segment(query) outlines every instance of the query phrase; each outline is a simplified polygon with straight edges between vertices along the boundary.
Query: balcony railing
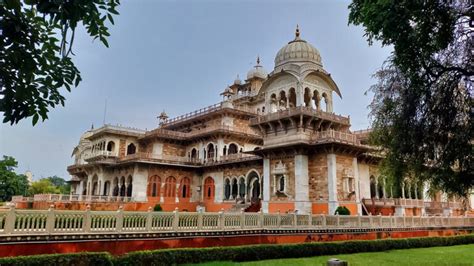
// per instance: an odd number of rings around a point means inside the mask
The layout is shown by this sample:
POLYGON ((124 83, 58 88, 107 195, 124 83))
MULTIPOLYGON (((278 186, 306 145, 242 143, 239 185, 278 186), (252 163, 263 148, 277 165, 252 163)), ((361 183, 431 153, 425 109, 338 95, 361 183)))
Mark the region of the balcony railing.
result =
MULTIPOLYGON (((112 196, 90 195, 64 194, 35 194, 33 198, 28 198, 28 201, 45 202, 130 202, 135 201, 133 197, 119 196, 112 196)), ((18 202, 14 201, 12 198, 12 202, 18 202)))
MULTIPOLYGON (((227 108, 228 107, 224 107, 222 102, 220 102, 197 110, 192 112, 187 113, 170 119, 168 119, 161 125, 164 126, 169 126, 176 123, 192 119, 196 117, 208 114, 222 109, 227 108)), ((252 113, 256 113, 252 109, 244 107, 232 107, 231 109, 252 113)))
POLYGON ((117 156, 114 152, 102 150, 98 150, 91 153, 89 153, 84 155, 84 159, 87 160, 99 157, 115 157, 117 156))
POLYGON ((145 136, 146 137, 154 136, 174 139, 183 140, 189 139, 208 134, 212 132, 222 132, 244 134, 253 137, 257 138, 261 138, 261 136, 253 130, 249 128, 244 128, 232 126, 220 125, 211 126, 198 130, 194 130, 190 132, 182 132, 170 130, 159 128, 153 130, 146 133, 145 136))
POLYGON ((339 123, 348 125, 350 122, 350 118, 346 117, 332 113, 321 111, 316 110, 310 107, 298 106, 299 107, 294 107, 272 113, 270 113, 253 118, 249 119, 251 124, 257 124, 277 120, 301 114, 311 116, 315 116, 321 119, 328 120, 339 123))
POLYGON ((168 163, 177 163, 191 165, 198 165, 199 161, 191 159, 187 157, 183 156, 170 155, 160 154, 156 154, 143 152, 139 152, 137 153, 128 155, 124 157, 118 159, 119 162, 122 162, 138 160, 150 161, 168 163))
POLYGON ((474 224, 474 217, 407 217, 385 216, 351 216, 298 214, 294 213, 284 214, 276 213, 272 214, 262 213, 228 213, 220 212, 216 213, 194 212, 152 212, 150 207, 149 212, 130 212, 121 210, 115 211, 67 211, 50 209, 46 210, 18 210, 11 208, 0 212, 0 236, 5 235, 29 236, 40 235, 60 235, 69 233, 80 234, 92 234, 97 235, 115 233, 147 233, 170 232, 222 231, 268 229, 354 229, 387 228, 432 228, 443 227, 472 228, 474 224))
POLYGON ((447 208, 458 209, 464 208, 461 202, 444 202, 426 201, 418 199, 414 199, 392 198, 382 198, 378 199, 374 198, 372 199, 362 199, 363 203, 367 206, 371 206, 373 204, 376 206, 393 206, 414 207, 421 208, 423 207, 431 209, 443 209, 447 208))
POLYGON ((311 139, 313 143, 317 143, 334 142, 346 143, 356 145, 360 145, 360 141, 357 138, 357 136, 350 133, 347 133, 333 130, 329 130, 327 131, 322 131, 316 132, 312 135, 311 139))

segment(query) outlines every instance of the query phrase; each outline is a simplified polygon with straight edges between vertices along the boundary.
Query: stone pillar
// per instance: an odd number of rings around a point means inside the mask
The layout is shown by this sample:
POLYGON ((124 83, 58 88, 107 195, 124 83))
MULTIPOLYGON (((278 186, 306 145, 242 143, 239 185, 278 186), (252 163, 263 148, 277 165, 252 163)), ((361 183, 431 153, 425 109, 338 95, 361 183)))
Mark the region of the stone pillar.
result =
POLYGON ((402 182, 401 186, 402 184, 402 189, 401 187, 402 191, 402 198, 405 199, 405 182, 402 182))
MULTIPOLYGON (((132 191, 131 195, 135 201, 146 201, 147 199, 147 194, 146 196, 147 189, 148 175, 148 171, 144 168, 138 167, 140 166, 135 166, 132 178, 132 191)), ((126 184, 128 185, 127 181, 129 180, 126 180, 126 184)))
POLYGON ((356 200, 357 208, 358 215, 362 215, 362 208, 360 196, 360 182, 358 164, 357 157, 354 157, 353 160, 353 167, 355 192, 355 196, 356 200))
POLYGON ((376 199, 379 199, 380 197, 378 189, 378 177, 375 177, 375 195, 376 199))
POLYGON ((298 81, 297 83, 296 92, 296 106, 304 106, 304 90, 302 85, 301 82, 298 81))
POLYGON ((203 162, 205 158, 204 148, 203 143, 199 143, 198 147, 198 151, 199 159, 202 163, 203 162))
POLYGON ((84 187, 84 179, 81 179, 79 183, 79 185, 76 189, 76 194, 81 195, 82 195, 82 194, 84 187))
POLYGON ((262 185, 261 183, 263 193, 261 194, 263 195, 262 206, 263 212, 268 213, 269 211, 270 190, 270 159, 266 158, 264 158, 263 163, 263 178, 262 185))
POLYGON ((308 155, 296 155, 295 158, 295 165, 294 163, 295 171, 295 209, 301 214, 306 214, 311 213, 311 203, 309 199, 309 186, 308 163, 308 155))
POLYGON ((387 198, 386 193, 386 179, 387 178, 383 177, 383 182, 382 186, 383 196, 384 199, 387 198))
POLYGON ((217 151, 216 152, 217 156, 217 160, 221 160, 221 158, 224 154, 223 155, 223 150, 225 143, 224 145, 224 140, 222 139, 218 139, 216 147, 217 151))
POLYGON ((338 206, 337 191, 337 180, 336 155, 332 153, 331 153, 327 155, 328 173, 328 195, 329 199, 328 206, 328 214, 333 215, 338 206))

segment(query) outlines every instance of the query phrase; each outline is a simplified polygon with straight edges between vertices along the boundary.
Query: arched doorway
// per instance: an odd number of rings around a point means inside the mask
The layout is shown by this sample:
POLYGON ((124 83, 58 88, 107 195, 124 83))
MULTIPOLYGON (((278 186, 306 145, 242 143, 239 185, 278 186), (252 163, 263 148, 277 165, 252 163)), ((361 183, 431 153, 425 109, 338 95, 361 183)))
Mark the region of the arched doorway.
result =
POLYGON ((251 202, 258 202, 260 199, 261 193, 261 189, 260 178, 257 172, 253 171, 252 171, 248 174, 247 178, 248 182, 248 193, 251 202))
POLYGON ((207 177, 204 182, 204 199, 207 200, 212 200, 214 199, 214 195, 215 191, 214 181, 212 177, 207 177))
POLYGON ((227 154, 236 154, 238 152, 238 148, 236 144, 232 143, 229 146, 227 154))

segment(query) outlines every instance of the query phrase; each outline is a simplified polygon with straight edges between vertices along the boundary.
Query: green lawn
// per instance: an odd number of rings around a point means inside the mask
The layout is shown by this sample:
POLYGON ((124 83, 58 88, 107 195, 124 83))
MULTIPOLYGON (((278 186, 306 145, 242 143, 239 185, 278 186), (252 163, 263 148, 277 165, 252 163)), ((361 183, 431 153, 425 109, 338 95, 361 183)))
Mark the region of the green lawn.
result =
POLYGON ((362 253, 341 255, 323 256, 305 258, 289 259, 268 260, 251 262, 238 263, 230 262, 215 262, 200 264, 199 265, 225 266, 230 265, 269 265, 273 266, 306 265, 326 265, 327 260, 331 258, 336 258, 348 261, 350 265, 367 265, 371 266, 386 265, 409 265, 413 266, 428 265, 474 265, 474 244, 462 245, 446 247, 440 247, 398 250, 394 250, 383 252, 362 253))

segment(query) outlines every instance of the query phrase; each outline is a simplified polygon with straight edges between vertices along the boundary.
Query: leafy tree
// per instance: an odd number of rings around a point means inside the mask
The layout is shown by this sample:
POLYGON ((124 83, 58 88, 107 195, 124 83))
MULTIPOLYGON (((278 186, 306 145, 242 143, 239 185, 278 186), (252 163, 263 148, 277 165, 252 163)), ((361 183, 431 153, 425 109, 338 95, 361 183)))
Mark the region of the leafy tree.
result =
POLYGON ((7 201, 11 200, 11 197, 15 195, 26 195, 28 188, 28 181, 26 175, 19 175, 14 172, 14 170, 18 165, 17 161, 12 157, 7 156, 3 156, 3 160, 0 160, 0 201, 7 201))
POLYGON ((473 141, 474 137, 473 118, 473 76, 474 72, 473 55, 473 6, 467 1, 423 1, 401 0, 397 1, 369 0, 354 0, 350 5, 349 23, 363 26, 370 45, 376 39, 384 44, 393 46, 393 52, 385 64, 375 75, 377 83, 371 87, 374 97, 370 106, 373 127, 372 142, 382 147, 386 156, 382 164, 383 174, 399 181, 403 178, 410 178, 417 182, 423 181, 452 195, 466 196, 474 184, 473 141))
POLYGON ((41 194, 60 194, 61 192, 59 188, 53 185, 53 184, 50 179, 46 178, 44 178, 37 181, 32 182, 29 189, 29 193, 30 195, 41 194))
POLYGON ((0 25, 2 29, 2 36, 0 40, 0 112, 3 112, 3 122, 14 124, 28 117, 32 117, 32 122, 34 126, 40 117, 44 120, 48 118, 48 110, 59 104, 64 105, 65 99, 60 89, 64 87, 69 92, 72 86, 78 86, 81 80, 80 72, 71 60, 72 50, 76 30, 78 25, 82 24, 86 29, 88 34, 95 39, 97 38, 108 48, 107 38, 110 32, 106 26, 107 20, 114 25, 113 15, 118 15, 117 8, 120 0, 2 0, 0 4, 0 25))
POLYGON ((51 182, 51 184, 54 186, 59 189, 60 193, 63 194, 69 194, 70 192, 70 184, 67 183, 63 178, 56 176, 46 178, 51 182))

